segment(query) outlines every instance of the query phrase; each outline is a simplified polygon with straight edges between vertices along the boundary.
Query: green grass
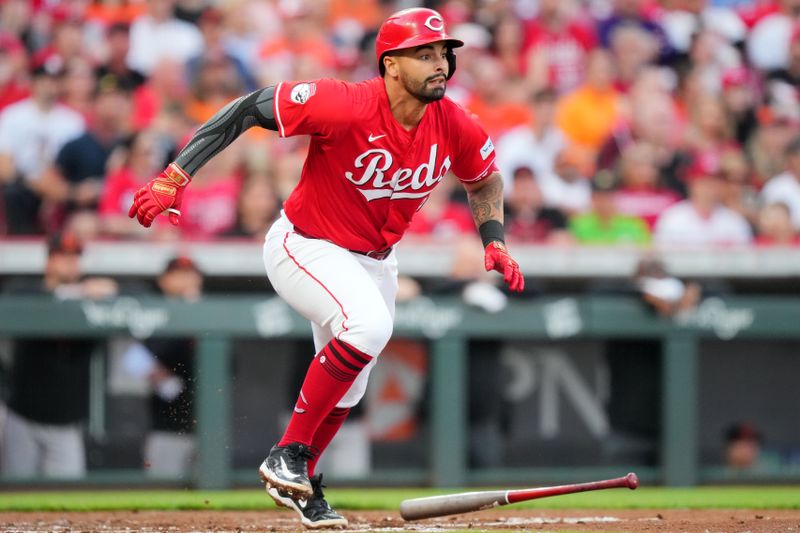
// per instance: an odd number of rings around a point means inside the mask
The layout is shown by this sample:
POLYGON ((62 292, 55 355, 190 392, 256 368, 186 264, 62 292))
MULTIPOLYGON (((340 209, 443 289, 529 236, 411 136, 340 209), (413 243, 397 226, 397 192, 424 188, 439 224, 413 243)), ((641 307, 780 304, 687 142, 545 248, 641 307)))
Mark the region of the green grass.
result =
MULTIPOLYGON (((262 490, 192 491, 188 490, 164 491, 129 490, 71 491, 0 492, 0 511, 42 511, 141 510, 173 510, 196 509, 233 510, 258 510, 275 508, 268 496, 262 490)), ((703 487, 687 489, 653 488, 640 488, 635 491, 623 490, 610 490, 555 497, 513 505, 516 508, 580 509, 585 508, 619 509, 632 508, 703 508, 800 509, 800 486, 748 486, 744 487, 703 487)), ((440 494, 444 491, 433 489, 344 489, 329 489, 327 496, 333 506, 342 509, 397 509, 403 499, 440 494)))

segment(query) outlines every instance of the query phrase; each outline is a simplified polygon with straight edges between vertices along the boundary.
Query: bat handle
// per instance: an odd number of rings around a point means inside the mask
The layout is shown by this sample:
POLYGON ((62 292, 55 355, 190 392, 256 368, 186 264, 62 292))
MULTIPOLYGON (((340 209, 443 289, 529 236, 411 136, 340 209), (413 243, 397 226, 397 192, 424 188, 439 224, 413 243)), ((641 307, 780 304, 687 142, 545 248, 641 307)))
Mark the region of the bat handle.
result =
POLYGON ((629 472, 625 477, 626 482, 628 488, 632 490, 636 489, 639 485, 639 481, 638 476, 633 472, 629 472))

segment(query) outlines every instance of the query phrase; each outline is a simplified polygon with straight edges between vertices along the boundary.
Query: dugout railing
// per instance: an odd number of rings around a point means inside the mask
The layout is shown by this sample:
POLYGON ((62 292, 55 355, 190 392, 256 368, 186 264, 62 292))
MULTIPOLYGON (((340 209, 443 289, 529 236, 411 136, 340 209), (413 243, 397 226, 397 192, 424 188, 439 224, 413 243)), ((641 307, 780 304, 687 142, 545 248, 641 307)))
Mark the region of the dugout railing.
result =
MULTIPOLYGON (((427 339, 430 349, 429 465, 425 469, 376 471, 370 474, 368 483, 425 484, 444 487, 486 483, 502 479, 510 483, 528 483, 532 480, 564 482, 616 476, 634 466, 602 467, 469 469, 467 462, 467 340, 499 337, 511 340, 558 340, 624 338, 660 339, 662 343, 662 414, 659 464, 652 467, 634 467, 643 482, 679 486, 729 481, 729 473, 717 467, 701 467, 698 455, 698 342, 703 339, 800 339, 800 297, 736 297, 710 300, 679 323, 657 317, 637 298, 617 296, 561 296, 511 301, 506 309, 493 315, 465 305, 457 298, 422 298, 398 305, 395 337, 427 339)), ((196 394, 196 410, 199 465, 192 486, 207 489, 254 483, 254 472, 231 469, 229 431, 231 420, 231 344, 234 338, 307 338, 309 325, 276 297, 211 297, 189 304, 155 298, 123 298, 98 302, 58 302, 28 297, 0 297, 0 337, 29 336, 195 336, 198 340, 196 394)), ((91 472, 77 484, 146 484, 154 481, 139 471, 91 472)), ((737 476, 738 480, 773 481, 796 481, 800 476, 797 470, 737 476)), ((0 486, 47 484, 49 480, 0 480, 0 486)))

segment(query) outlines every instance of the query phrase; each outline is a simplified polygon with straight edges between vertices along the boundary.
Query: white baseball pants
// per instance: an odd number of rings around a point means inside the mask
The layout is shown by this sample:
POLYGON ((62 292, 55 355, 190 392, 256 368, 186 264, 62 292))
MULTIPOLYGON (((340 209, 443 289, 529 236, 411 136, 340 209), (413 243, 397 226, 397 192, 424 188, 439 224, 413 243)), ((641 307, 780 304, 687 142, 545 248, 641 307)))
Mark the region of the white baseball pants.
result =
POLYGON ((385 260, 379 260, 349 251, 325 240, 307 238, 295 233, 293 225, 283 213, 266 235, 263 257, 268 278, 278 294, 294 309, 311 322, 315 347, 317 354, 334 336, 374 358, 361 372, 336 407, 354 407, 365 394, 369 373, 392 334, 397 288, 397 264, 394 250, 385 260))
POLYGON ((28 477, 40 475, 48 477, 77 478, 84 476, 86 472, 86 461, 82 429, 79 424, 56 425, 41 424, 27 419, 8 409, 5 424, 0 435, 0 469, 5 475, 15 477, 28 477))

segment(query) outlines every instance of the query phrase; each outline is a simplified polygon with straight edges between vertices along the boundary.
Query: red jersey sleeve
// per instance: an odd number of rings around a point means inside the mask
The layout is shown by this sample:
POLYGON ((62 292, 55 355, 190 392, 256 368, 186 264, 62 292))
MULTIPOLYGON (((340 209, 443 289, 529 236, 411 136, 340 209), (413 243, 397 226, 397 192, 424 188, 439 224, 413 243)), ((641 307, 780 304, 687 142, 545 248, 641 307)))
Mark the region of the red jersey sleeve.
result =
POLYGON ((315 81, 283 82, 276 87, 274 101, 274 113, 280 136, 285 137, 304 134, 327 137, 347 127, 352 117, 353 101, 352 91, 346 82, 330 79, 320 79, 315 81))
POLYGON ((452 137, 452 152, 454 156, 452 171, 463 182, 473 182, 478 181, 498 170, 495 163, 496 155, 495 149, 491 139, 472 114, 457 105, 454 115, 456 122, 456 127, 457 134, 452 137))

